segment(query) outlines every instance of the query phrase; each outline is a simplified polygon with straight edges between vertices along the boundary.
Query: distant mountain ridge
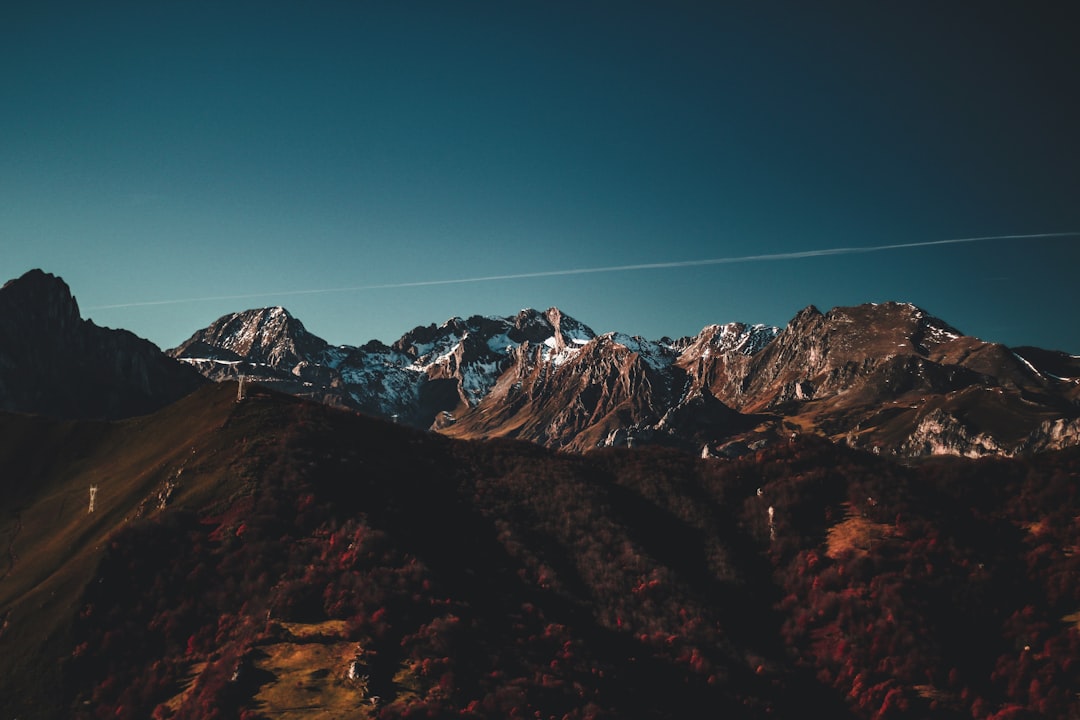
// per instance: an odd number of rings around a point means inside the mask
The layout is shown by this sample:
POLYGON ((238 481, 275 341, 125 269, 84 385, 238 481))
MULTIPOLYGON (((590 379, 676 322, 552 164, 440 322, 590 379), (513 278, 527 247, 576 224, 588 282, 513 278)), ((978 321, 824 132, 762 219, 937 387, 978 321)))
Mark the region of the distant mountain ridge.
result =
POLYGON ((473 316, 415 328, 390 345, 374 340, 360 346, 332 346, 279 306, 225 315, 167 353, 128 332, 101 328, 81 318, 76 301, 63 280, 36 269, 0 288, 0 409, 58 417, 114 419, 149 413, 184 396, 204 382, 246 378, 284 392, 460 438, 508 437, 577 453, 600 447, 659 443, 710 456, 736 456, 804 432, 877 453, 910 457, 943 454, 968 456, 1013 455, 1080 444, 1080 357, 1036 348, 1011 348, 972 337, 912 304, 892 302, 821 310, 809 305, 783 328, 735 323, 708 325, 697 336, 651 340, 615 332, 600 334, 554 307, 543 311, 525 309, 511 317, 473 316))
POLYGON ((524 346, 543 348, 544 360, 557 363, 595 336, 589 328, 553 309, 543 313, 528 309, 511 318, 473 316, 467 319, 452 318, 441 325, 417 326, 389 346, 375 339, 361 346, 332 346, 307 331, 302 323, 280 306, 246 311, 224 316, 168 353, 217 381, 243 376, 283 391, 427 428, 439 414, 474 405, 487 394, 501 373, 511 364, 511 351, 524 346))
POLYGON ((832 309, 827 314, 809 305, 784 328, 736 323, 706 326, 697 336, 653 341, 614 332, 599 334, 556 308, 523 310, 513 317, 454 317, 441 324, 415 328, 389 346, 375 340, 359 347, 333 347, 310 333, 283 308, 263 308, 225 316, 168 353, 217 381, 243 375, 281 390, 463 438, 512 437, 571 451, 646 443, 672 445, 709 455, 734 455, 797 433, 816 433, 858 448, 898 455, 1008 455, 1080 444, 1080 358, 1035 348, 1012 349, 969 336, 912 304, 890 302, 832 309))
POLYGON ((114 419, 150 413, 180 399, 206 382, 198 373, 164 355, 157 346, 127 331, 102 328, 82 319, 76 300, 63 280, 40 270, 32 270, 0 287, 0 410, 83 419, 114 419))

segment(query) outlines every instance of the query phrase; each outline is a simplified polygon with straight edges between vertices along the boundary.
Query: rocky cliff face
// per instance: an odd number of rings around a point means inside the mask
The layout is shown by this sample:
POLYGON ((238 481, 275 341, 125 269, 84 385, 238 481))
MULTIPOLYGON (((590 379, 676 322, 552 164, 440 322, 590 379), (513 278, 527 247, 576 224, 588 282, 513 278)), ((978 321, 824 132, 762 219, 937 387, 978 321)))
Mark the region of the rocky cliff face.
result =
POLYGON ((526 310, 507 318, 474 316, 416 328, 389 346, 373 341, 361 347, 332 347, 311 335, 280 307, 224 317, 172 352, 214 379, 243 373, 283 389, 463 438, 514 437, 577 452, 600 446, 659 442, 713 454, 720 448, 750 448, 788 438, 793 433, 814 433, 872 451, 908 456, 946 453, 962 455, 1008 454, 1077 443, 1075 423, 1080 415, 1080 359, 1032 348, 1016 350, 970 337, 912 304, 882 303, 820 311, 810 305, 782 329, 737 323, 707 326, 697 336, 656 342, 615 332, 600 335, 557 309, 526 310))
POLYGON ((101 328, 81 318, 77 302, 62 279, 34 269, 0 288, 0 410, 42 414, 63 418, 93 418, 114 419, 149 413, 181 398, 206 382, 198 373, 164 355, 155 345, 126 331, 101 328))
POLYGON ((512 353, 510 365, 488 395, 474 407, 467 409, 445 432, 462 437, 507 436, 532 440, 554 447, 582 450, 597 446, 611 432, 620 428, 634 428, 657 421, 674 400, 670 374, 664 373, 675 354, 658 345, 651 346, 628 337, 609 334, 574 344, 555 340, 537 345, 525 342, 512 353))
POLYGON ((1044 420, 1038 427, 1033 430, 1020 450, 1028 452, 1040 452, 1050 450, 1057 450, 1080 445, 1080 418, 1066 419, 1062 418, 1044 420))

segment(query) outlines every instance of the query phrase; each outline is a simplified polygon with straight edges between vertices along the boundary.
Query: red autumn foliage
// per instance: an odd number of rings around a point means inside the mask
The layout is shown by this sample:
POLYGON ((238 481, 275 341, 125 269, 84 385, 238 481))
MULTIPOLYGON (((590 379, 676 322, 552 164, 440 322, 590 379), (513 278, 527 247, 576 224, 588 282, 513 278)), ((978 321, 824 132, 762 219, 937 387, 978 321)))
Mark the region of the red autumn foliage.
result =
POLYGON ((333 425, 322 410, 308 410, 243 471, 253 478, 250 492, 205 512, 172 509, 118 532, 79 605, 67 674, 75 717, 152 717, 196 659, 208 663, 176 717, 259 717, 250 701, 260 682, 242 671, 252 651, 272 635, 272 621, 346 620, 349 636, 371 653, 370 690, 383 698, 379 717, 682 717, 707 709, 733 717, 795 716, 811 706, 835 718, 1053 718, 1079 714, 1080 632, 1063 618, 1080 610, 1080 453, 1066 452, 1026 459, 898 465, 810 439, 766 449, 738 461, 706 461, 670 450, 604 451, 571 457, 512 442, 462 443, 369 422, 362 437, 333 425), (830 548, 829 529, 851 518, 875 531, 842 549, 830 548), (397 692, 393 677, 406 666, 422 683, 415 696, 397 692))

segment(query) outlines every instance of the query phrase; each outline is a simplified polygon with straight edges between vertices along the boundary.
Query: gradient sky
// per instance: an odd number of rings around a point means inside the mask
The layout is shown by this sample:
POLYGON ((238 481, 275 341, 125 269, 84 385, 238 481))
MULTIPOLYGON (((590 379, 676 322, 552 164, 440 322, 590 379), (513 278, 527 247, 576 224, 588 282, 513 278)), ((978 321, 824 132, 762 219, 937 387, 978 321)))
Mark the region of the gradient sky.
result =
POLYGON ((1080 235, 915 246, 870 252, 814 254, 818 250, 909 245, 959 238, 1080 232, 1080 16, 1071 3, 995 3, 417 2, 44 2, 3 3, 0 19, 0 281, 38 267, 63 277, 96 324, 131 330, 167 349, 225 313, 280 303, 330 343, 390 342, 414 326, 472 314, 509 315, 521 308, 557 306, 600 332, 615 330, 654 338, 695 334, 706 324, 736 321, 782 325, 809 303, 822 308, 891 299, 909 301, 982 339, 1080 352, 1080 235), (757 260, 706 265, 694 261, 752 256, 757 260), (628 266, 638 269, 563 274, 557 271, 628 266))

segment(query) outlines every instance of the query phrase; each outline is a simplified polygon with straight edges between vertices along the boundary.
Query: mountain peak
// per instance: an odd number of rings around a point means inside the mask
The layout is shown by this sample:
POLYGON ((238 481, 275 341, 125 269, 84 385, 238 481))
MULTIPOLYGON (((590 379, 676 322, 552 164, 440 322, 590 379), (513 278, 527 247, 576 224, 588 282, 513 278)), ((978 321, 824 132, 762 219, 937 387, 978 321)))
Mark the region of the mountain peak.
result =
POLYGON ((688 354, 695 356, 716 352, 725 353, 736 353, 749 356, 755 354, 771 342, 780 331, 777 327, 756 324, 751 326, 738 322, 732 322, 723 325, 715 324, 707 326, 695 337, 688 340, 685 344, 686 348, 696 348, 688 354))
POLYGON ((302 323, 281 306, 252 309, 223 316, 203 330, 196 333, 172 352, 175 357, 186 357, 188 348, 210 345, 230 352, 251 362, 278 364, 296 364, 303 356, 325 350, 329 346, 326 342, 308 332, 302 323))
POLYGON ((126 331, 101 328, 81 318, 78 305, 63 279, 40 270, 32 270, 0 287, 0 409, 70 418, 117 418, 148 413, 187 394, 204 382, 197 373, 170 360, 155 345, 126 331))
POLYGON ((3 290, 10 287, 23 286, 29 287, 38 286, 61 286, 66 289, 68 286, 62 279, 55 275, 46 272, 38 268, 34 268, 27 271, 19 277, 6 281, 3 286, 3 290))
POLYGON ((31 269, 18 278, 6 282, 0 290, 0 314, 14 312, 45 326, 67 330, 78 324, 82 320, 78 304, 65 281, 59 277, 38 269, 31 269))
POLYGON ((857 342, 877 352, 888 354, 887 347, 893 347, 901 351, 913 351, 924 356, 936 346, 963 336, 962 332, 912 303, 891 301, 883 303, 865 303, 857 306, 832 308, 824 317, 831 330, 851 337, 853 342, 857 342), (875 343, 879 344, 877 348, 870 347, 875 343))

